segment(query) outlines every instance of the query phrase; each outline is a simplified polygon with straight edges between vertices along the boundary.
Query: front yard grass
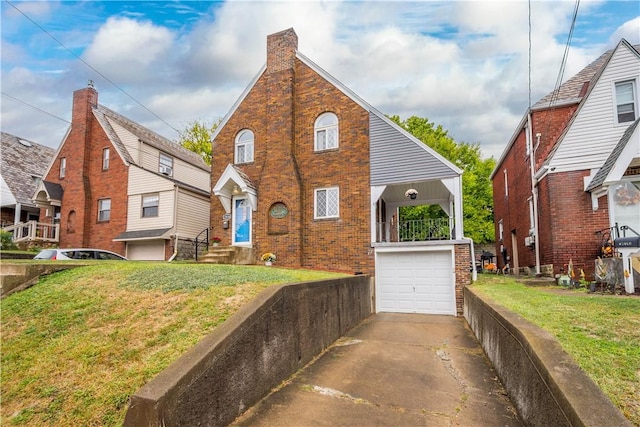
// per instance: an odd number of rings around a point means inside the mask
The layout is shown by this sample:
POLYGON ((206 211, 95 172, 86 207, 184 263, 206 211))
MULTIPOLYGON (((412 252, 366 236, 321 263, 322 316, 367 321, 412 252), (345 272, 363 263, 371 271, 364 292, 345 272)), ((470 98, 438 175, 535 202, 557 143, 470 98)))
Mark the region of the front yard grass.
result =
POLYGON ((472 286, 474 290, 553 334, 564 348, 633 424, 640 425, 640 320, 640 298, 636 296, 589 294, 583 289, 570 290, 556 285, 538 286, 526 286, 513 277, 483 274, 472 286))
POLYGON ((340 276, 334 273, 255 266, 197 265, 116 261, 106 262, 52 274, 41 279, 37 285, 4 298, 0 301, 1 319, 1 388, 0 425, 40 426, 45 425, 68 426, 116 426, 122 423, 130 396, 266 287, 282 283, 298 282, 340 276))

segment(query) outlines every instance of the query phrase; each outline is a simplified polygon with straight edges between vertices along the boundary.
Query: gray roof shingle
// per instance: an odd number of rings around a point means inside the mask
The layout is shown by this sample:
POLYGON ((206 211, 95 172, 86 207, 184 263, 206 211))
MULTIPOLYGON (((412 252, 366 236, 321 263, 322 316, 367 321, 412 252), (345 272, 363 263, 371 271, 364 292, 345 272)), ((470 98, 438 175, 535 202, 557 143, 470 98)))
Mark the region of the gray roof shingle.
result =
POLYGON ((35 207, 31 199, 37 185, 36 178, 42 178, 55 153, 54 149, 13 135, 5 132, 1 132, 1 150, 0 173, 14 196, 17 202, 24 206, 35 207))

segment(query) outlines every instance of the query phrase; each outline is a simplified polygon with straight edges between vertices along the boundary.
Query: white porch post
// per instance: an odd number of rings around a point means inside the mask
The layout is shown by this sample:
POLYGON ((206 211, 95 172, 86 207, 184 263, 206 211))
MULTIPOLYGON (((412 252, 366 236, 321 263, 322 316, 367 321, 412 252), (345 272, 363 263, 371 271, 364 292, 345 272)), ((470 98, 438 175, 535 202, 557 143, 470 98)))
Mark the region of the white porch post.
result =
POLYGON ((377 237, 377 205, 378 201, 385 190, 387 186, 371 186, 370 192, 371 196, 370 220, 371 222, 371 242, 375 244, 377 237))

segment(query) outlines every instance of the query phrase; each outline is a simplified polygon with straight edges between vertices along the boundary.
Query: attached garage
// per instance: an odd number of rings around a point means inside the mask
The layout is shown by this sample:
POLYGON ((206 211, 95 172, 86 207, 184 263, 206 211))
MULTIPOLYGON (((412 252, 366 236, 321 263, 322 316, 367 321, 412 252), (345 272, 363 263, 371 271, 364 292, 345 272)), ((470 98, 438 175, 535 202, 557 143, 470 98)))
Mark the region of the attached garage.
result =
POLYGON ((165 255, 164 240, 151 240, 153 241, 131 242, 127 243, 127 258, 131 260, 165 260, 165 255))
POLYGON ((454 264, 454 248, 445 249, 441 247, 432 247, 376 248, 376 312, 391 312, 456 315, 454 264))

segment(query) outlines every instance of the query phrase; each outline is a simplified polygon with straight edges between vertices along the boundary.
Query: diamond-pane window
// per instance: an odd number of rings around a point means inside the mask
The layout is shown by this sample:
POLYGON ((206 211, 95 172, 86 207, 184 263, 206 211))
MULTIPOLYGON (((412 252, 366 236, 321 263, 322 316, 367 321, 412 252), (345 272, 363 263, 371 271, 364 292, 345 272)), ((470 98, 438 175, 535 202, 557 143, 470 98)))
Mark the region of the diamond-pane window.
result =
POLYGON ((320 151, 338 148, 338 119, 336 115, 332 113, 324 113, 316 120, 314 128, 315 132, 315 142, 314 147, 315 151, 320 151))
POLYGON ((315 218, 334 218, 339 216, 339 189, 335 187, 331 188, 319 189, 315 191, 315 218))

